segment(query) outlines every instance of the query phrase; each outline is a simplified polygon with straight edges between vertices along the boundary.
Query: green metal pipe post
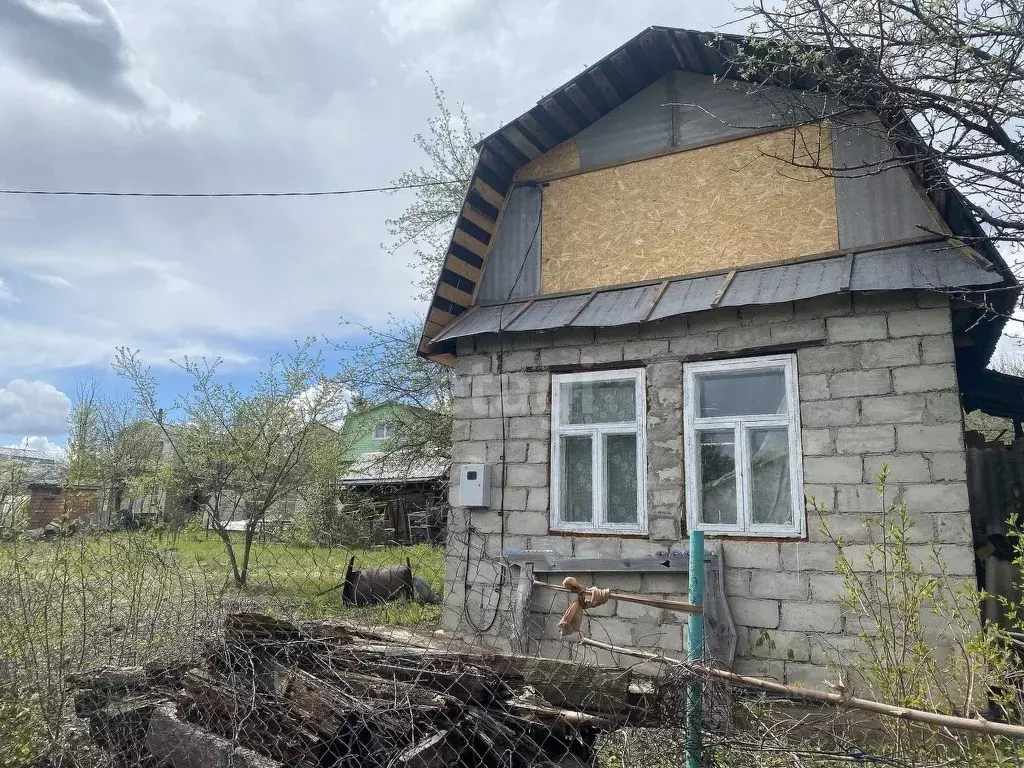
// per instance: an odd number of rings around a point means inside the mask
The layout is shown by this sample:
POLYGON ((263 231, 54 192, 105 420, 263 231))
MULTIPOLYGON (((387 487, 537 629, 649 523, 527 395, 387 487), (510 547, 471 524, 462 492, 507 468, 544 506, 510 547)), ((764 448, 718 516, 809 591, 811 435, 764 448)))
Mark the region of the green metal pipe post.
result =
MULTIPOLYGON (((702 687, 699 679, 689 683, 687 694, 686 721, 686 768, 700 768, 702 751, 701 725, 702 721, 702 687)), ((688 602, 694 605, 704 605, 705 574, 704 564, 705 556, 705 544, 703 531, 690 531, 689 543, 688 602)), ((688 617, 688 660, 701 662, 704 655, 704 614, 695 614, 688 617)))

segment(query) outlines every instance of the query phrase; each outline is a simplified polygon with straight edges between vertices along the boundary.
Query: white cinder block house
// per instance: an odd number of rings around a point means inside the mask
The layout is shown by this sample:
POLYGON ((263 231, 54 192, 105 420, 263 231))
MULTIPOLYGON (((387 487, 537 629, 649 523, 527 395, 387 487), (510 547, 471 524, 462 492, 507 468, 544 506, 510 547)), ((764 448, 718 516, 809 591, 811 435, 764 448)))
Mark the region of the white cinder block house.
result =
MULTIPOLYGON (((567 573, 623 590, 685 598, 688 531, 704 530, 709 540, 709 650, 741 672, 762 669, 753 648, 763 629, 773 638, 780 659, 771 672, 786 681, 820 682, 827 653, 853 648, 858 625, 838 605, 837 551, 804 501, 812 495, 827 507, 829 528, 854 544, 865 540, 864 521, 879 507, 873 484, 883 464, 889 465, 891 489, 911 506, 921 553, 937 542, 949 573, 967 581, 976 578, 966 477, 962 403, 986 385, 982 372, 1002 328, 996 311, 1013 305, 1018 285, 953 192, 926 194, 910 167, 865 174, 857 169, 897 153, 872 113, 830 117, 828 98, 779 89, 754 91, 730 78, 706 34, 650 27, 480 143, 480 156, 426 323, 420 353, 456 369, 453 485, 465 464, 485 466, 491 489, 471 507, 457 499, 449 525, 445 623, 454 631, 562 657, 582 652, 560 640, 555 626, 566 598, 528 587, 531 576, 558 581, 567 573)), ((683 616, 641 606, 607 604, 587 617, 584 634, 615 643, 683 652, 683 616)))

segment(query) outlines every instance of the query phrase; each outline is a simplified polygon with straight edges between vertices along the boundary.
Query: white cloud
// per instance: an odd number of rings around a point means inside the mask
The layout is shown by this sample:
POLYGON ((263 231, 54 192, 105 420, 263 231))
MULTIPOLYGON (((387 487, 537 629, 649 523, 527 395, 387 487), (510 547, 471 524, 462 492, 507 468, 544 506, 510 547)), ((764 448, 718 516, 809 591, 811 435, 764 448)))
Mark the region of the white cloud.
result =
POLYGON ((8 448, 16 448, 27 449, 43 453, 53 458, 62 458, 66 453, 66 448, 64 445, 50 441, 46 436, 25 436, 20 442, 4 446, 8 448))
POLYGON ((412 35, 437 31, 451 25, 456 19, 469 13, 474 7, 481 8, 492 4, 474 0, 379 0, 379 7, 384 17, 386 34, 392 39, 399 40, 412 35))
POLYGON ((47 382, 36 380, 15 379, 5 387, 0 389, 0 433, 15 434, 29 434, 47 436, 63 434, 66 428, 66 423, 71 407, 71 401, 63 392, 47 382))
POLYGON ((4 280, 0 277, 0 301, 17 302, 18 300, 4 280))

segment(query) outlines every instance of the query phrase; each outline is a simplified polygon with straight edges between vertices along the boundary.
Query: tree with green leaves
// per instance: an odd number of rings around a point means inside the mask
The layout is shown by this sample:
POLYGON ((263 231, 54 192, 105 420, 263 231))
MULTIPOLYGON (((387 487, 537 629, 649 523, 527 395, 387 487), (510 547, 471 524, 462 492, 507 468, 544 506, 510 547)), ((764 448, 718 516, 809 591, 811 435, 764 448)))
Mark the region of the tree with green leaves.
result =
POLYGON ((222 540, 236 586, 246 586, 254 540, 272 520, 274 511, 283 501, 296 499, 326 476, 336 477, 334 432, 323 425, 334 422, 343 410, 347 392, 340 377, 326 374, 324 360, 313 339, 308 339, 286 355, 274 355, 246 392, 223 379, 220 360, 184 358, 176 364, 191 382, 191 388, 168 403, 163 401, 156 379, 137 353, 124 348, 117 349, 114 367, 131 385, 141 412, 158 425, 167 448, 171 476, 181 492, 194 499, 210 526, 222 540), (232 531, 231 522, 243 521, 240 531, 232 531))

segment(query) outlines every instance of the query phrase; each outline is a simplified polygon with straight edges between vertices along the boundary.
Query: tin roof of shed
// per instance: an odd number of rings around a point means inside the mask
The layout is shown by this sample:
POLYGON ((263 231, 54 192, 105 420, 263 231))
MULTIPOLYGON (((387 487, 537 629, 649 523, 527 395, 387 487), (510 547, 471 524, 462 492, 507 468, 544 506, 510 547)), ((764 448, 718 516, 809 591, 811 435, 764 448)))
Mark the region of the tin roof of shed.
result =
POLYGON ((433 344, 489 333, 550 330, 566 327, 612 327, 655 321, 713 308, 773 304, 850 291, 982 289, 1003 284, 1002 276, 976 252, 954 240, 933 240, 852 253, 834 254, 788 264, 738 269, 719 273, 553 296, 544 296, 528 301, 474 307, 432 340, 433 344))

